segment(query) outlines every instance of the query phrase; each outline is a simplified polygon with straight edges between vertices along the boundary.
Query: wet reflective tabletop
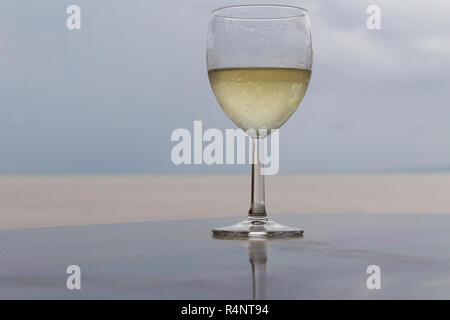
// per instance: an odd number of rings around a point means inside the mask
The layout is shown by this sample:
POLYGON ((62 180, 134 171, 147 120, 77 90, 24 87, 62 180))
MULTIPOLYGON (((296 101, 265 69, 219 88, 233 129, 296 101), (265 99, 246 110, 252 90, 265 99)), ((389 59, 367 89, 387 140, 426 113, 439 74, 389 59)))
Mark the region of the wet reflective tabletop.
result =
POLYGON ((257 241, 213 239, 211 235, 211 228, 236 222, 240 218, 139 223, 0 231, 0 298, 77 299, 247 299, 257 298, 278 299, 373 299, 450 298, 450 215, 394 215, 319 214, 315 215, 277 215, 272 218, 286 225, 301 227, 305 230, 304 238, 257 241), (77 264, 81 269, 81 290, 67 290, 66 285, 66 267, 77 264), (366 271, 371 264, 381 268, 381 290, 369 290, 366 283, 369 276, 366 271))

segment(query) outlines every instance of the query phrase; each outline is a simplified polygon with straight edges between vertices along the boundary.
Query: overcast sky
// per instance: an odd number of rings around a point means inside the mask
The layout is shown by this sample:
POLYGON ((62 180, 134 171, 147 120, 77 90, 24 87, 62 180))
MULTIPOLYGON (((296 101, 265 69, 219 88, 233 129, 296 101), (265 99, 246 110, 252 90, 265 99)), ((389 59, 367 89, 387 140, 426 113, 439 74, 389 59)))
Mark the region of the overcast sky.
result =
MULTIPOLYGON (((0 174, 79 174, 128 174, 240 173, 248 171, 248 166, 174 166, 170 159, 170 152, 175 143, 170 141, 170 135, 175 128, 192 129, 194 120, 202 120, 205 128, 213 127, 222 129, 235 127, 218 105, 208 83, 205 62, 205 46, 209 12, 216 7, 244 2, 208 0, 173 0, 166 1, 124 0, 1 0, 0 5, 0 174), (81 6, 81 30, 71 31, 66 28, 66 9, 71 3, 81 6)), ((311 85, 301 106, 280 131, 281 149, 280 173, 437 172, 450 170, 450 25, 448 0, 418 1, 366 0, 306 0, 281 2, 309 8, 313 32, 314 63, 311 85), (366 27, 366 10, 369 4, 378 4, 382 11, 382 30, 369 31, 366 27)))

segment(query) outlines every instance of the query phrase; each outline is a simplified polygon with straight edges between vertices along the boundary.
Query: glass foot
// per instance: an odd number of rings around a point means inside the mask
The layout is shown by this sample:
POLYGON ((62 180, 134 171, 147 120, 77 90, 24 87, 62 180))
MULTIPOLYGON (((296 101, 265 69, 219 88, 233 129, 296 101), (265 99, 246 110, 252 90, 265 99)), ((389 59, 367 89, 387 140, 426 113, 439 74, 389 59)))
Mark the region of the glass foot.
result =
POLYGON ((224 227, 219 227, 212 230, 214 237, 221 238, 239 238, 262 237, 269 237, 273 238, 284 237, 299 237, 303 236, 303 230, 298 228, 294 228, 282 225, 268 219, 260 220, 252 220, 248 219, 243 221, 236 224, 224 227))

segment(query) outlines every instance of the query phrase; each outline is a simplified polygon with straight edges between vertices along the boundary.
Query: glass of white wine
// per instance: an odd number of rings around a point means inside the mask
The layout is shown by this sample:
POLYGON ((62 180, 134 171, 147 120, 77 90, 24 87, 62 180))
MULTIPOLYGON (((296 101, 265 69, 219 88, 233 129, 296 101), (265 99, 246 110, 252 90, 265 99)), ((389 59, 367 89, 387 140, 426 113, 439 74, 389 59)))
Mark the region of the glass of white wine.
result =
POLYGON ((312 63, 312 49, 310 25, 307 10, 298 7, 281 5, 240 5, 220 8, 212 11, 207 40, 207 66, 210 83, 217 100, 228 117, 240 128, 251 134, 253 149, 251 206, 246 220, 231 226, 214 228, 213 235, 219 237, 268 237, 301 236, 304 230, 281 225, 268 219, 265 206, 263 163, 263 141, 272 130, 280 128, 297 109, 305 94, 310 80, 312 63))

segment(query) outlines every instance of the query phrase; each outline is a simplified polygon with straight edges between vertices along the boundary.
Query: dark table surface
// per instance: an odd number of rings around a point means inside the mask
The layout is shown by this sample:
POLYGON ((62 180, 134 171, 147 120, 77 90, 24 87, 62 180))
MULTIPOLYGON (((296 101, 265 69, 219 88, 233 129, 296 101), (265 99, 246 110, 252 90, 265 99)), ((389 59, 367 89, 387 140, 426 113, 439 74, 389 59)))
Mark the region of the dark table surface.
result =
POLYGON ((275 215, 276 221, 291 226, 302 226, 305 231, 304 238, 261 241, 229 240, 212 239, 210 228, 237 222, 238 218, 101 225, 0 231, 0 298, 7 299, 112 299, 251 299, 255 297, 273 299, 312 299, 316 298, 361 299, 375 299, 450 298, 450 215, 391 215, 318 214, 314 215, 275 215), (66 286, 66 267, 77 264, 81 269, 81 290, 68 290, 66 286), (368 276, 366 268, 375 264, 381 268, 381 290, 368 290, 366 283, 368 276))

